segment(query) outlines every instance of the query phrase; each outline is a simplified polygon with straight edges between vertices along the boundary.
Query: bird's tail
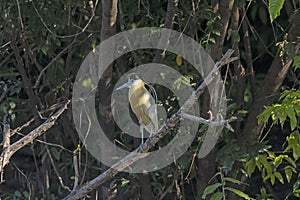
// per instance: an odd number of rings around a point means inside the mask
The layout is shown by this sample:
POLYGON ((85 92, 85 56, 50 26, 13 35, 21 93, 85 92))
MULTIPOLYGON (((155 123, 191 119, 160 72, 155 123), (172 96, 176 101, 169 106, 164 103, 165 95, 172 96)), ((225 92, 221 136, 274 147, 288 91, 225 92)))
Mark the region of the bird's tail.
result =
POLYGON ((157 110, 157 106, 158 105, 154 104, 148 109, 148 113, 151 120, 151 123, 146 126, 145 125, 145 129, 150 133, 150 136, 156 133, 158 129, 158 123, 157 110))

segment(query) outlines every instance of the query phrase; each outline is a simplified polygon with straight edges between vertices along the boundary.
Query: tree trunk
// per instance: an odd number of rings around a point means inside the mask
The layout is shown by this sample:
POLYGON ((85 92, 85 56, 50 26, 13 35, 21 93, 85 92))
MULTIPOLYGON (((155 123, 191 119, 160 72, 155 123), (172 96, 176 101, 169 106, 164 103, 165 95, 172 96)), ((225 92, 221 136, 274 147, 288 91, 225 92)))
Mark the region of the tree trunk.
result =
MULTIPOLYGON (((113 118, 111 105, 112 77, 112 64, 104 72, 99 82, 99 104, 100 124, 103 130, 111 140, 114 136, 114 122, 113 118)), ((109 1, 102 0, 102 17, 101 38, 101 42, 108 38, 112 36, 116 33, 117 6, 117 0, 113 0, 109 1)), ((102 199, 112 199, 115 197, 115 193, 111 191, 106 187, 102 185, 102 199)), ((105 55, 114 53, 110 51, 110 47, 105 48, 105 52, 100 52, 100 58, 105 58, 105 55)), ((102 164, 102 172, 104 172, 108 167, 102 164)), ((104 157, 106 152, 102 152, 104 157)))
MULTIPOLYGON (((235 0, 223 0, 225 1, 216 2, 216 1, 212 2, 214 6, 212 6, 216 9, 215 11, 220 13, 221 19, 216 22, 216 29, 220 31, 221 35, 215 37, 216 43, 211 45, 211 55, 213 60, 215 61, 222 57, 222 52, 226 34, 232 8, 235 0)), ((197 181, 197 199, 201 200, 201 197, 211 178, 215 175, 217 166, 216 165, 216 148, 205 157, 199 160, 198 168, 197 181)), ((202 108, 202 113, 203 117, 208 117, 207 113, 209 110, 209 103, 210 101, 209 94, 206 89, 206 91, 204 94, 204 100, 202 108)))

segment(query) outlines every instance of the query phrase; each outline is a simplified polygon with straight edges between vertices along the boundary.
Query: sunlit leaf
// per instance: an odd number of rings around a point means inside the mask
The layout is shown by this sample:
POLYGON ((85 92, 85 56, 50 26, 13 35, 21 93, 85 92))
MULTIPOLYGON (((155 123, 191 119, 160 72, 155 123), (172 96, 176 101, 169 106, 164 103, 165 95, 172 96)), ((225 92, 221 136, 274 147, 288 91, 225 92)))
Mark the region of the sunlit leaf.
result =
POLYGON ((248 163, 247 161, 245 165, 246 167, 247 173, 249 176, 250 178, 253 173, 256 167, 256 163, 254 159, 252 159, 248 161, 248 163))
POLYGON ((250 198, 250 196, 239 190, 234 188, 229 187, 225 187, 226 190, 230 191, 243 198, 247 200, 251 200, 253 198, 250 198))
POLYGON ((280 12, 283 6, 284 2, 284 0, 269 0, 269 3, 268 8, 271 21, 272 23, 280 14, 280 12))
POLYGON ((283 184, 284 184, 284 180, 282 176, 279 172, 274 172, 275 177, 283 184))
POLYGON ((286 177, 288 183, 290 183, 292 177, 293 171, 290 166, 286 166, 284 169, 286 177))
POLYGON ((207 186, 204 191, 202 197, 202 199, 205 199, 208 194, 211 194, 215 192, 215 190, 221 186, 223 185, 220 183, 215 183, 215 184, 207 186))
POLYGON ((236 179, 228 177, 226 177, 225 176, 224 181, 228 181, 239 185, 243 183, 242 182, 236 179))

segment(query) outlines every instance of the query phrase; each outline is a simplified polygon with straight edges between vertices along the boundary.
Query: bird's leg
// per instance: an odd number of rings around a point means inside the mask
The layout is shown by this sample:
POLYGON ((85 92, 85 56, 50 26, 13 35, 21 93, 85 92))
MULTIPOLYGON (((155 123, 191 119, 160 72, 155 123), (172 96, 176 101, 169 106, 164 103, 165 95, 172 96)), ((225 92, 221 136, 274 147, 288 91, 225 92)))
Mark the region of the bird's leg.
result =
POLYGON ((141 142, 142 145, 144 142, 144 137, 143 130, 143 126, 141 122, 139 122, 140 126, 141 142))

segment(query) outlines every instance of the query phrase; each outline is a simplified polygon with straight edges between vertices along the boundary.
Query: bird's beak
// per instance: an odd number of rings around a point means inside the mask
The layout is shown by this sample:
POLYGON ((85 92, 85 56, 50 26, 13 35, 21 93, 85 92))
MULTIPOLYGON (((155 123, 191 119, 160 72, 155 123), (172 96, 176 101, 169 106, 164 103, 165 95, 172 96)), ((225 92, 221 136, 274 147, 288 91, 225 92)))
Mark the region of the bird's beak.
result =
POLYGON ((118 90, 128 87, 133 83, 129 80, 129 81, 125 83, 116 89, 117 90, 118 90))

